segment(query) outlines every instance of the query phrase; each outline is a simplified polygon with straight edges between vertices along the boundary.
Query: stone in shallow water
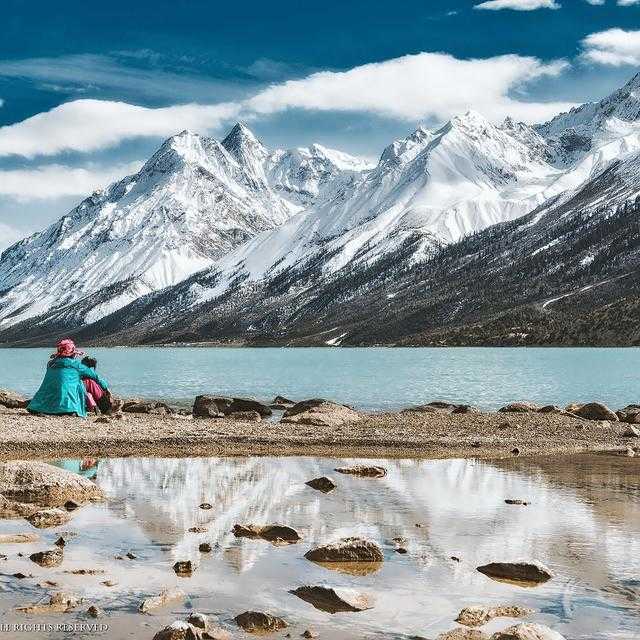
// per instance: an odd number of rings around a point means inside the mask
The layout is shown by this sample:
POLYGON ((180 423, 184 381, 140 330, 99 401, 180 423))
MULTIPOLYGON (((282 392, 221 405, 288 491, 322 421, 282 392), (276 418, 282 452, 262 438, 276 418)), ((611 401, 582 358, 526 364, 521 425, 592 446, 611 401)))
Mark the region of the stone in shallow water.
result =
POLYGON ((290 592, 316 608, 331 614, 342 612, 358 612, 373 608, 373 600, 368 596, 360 593, 353 589, 348 588, 321 586, 302 586, 290 592))
POLYGON ((247 525, 235 524, 232 531, 235 537, 245 537, 255 539, 262 539, 274 543, 284 543, 291 544, 296 543, 302 539, 296 530, 285 525, 274 524, 270 525, 265 525, 245 524, 247 525))
POLYGON ((322 477, 315 478, 305 483, 308 486, 316 490, 320 491, 324 493, 328 493, 335 489, 336 485, 332 479, 323 475, 322 477))
POLYGON ((18 533, 14 534, 4 534, 0 535, 0 544, 12 544, 33 543, 38 542, 40 538, 38 534, 32 533, 18 533))
POLYGON ((28 522, 37 528, 47 528, 59 526, 68 522, 71 518, 68 512, 62 510, 57 508, 51 508, 37 511, 26 518, 28 522))
POLYGON ((446 632, 437 636, 436 640, 490 640, 490 637, 486 634, 476 629, 459 627, 457 628, 446 632))
POLYGON ((316 562, 325 563, 341 562, 358 563, 368 562, 373 563, 378 563, 383 562, 384 558, 381 548, 374 542, 362 538, 354 537, 349 537, 330 544, 320 546, 307 552, 304 557, 309 560, 316 562))
POLYGON ((267 613, 251 611, 247 611, 233 618, 237 625, 245 631, 249 633, 271 633, 288 627, 287 622, 281 618, 267 613))
POLYGON ((491 636, 491 640, 565 640, 564 636, 552 629, 543 625, 535 623, 521 623, 495 633, 491 636))
POLYGON ((373 466, 357 465, 350 467, 343 467, 335 468, 335 471, 342 474, 373 478, 380 478, 386 476, 386 468, 379 466, 373 466))
POLYGON ((173 601, 184 600, 186 594, 178 589, 172 588, 170 589, 163 589, 159 595, 146 598, 139 604, 138 609, 140 612, 145 613, 164 606, 173 601))
POLYGON ((99 617, 103 615, 103 613, 99 608, 94 605, 91 605, 87 610, 88 615, 94 618, 95 618, 99 617))
POLYGON ((31 561, 39 565, 39 566, 49 568, 59 566, 63 560, 63 553, 61 548, 48 550, 34 553, 29 556, 31 561))
POLYGON ((176 574, 181 577, 188 577, 192 575, 194 569, 193 564, 190 559, 185 561, 178 561, 173 565, 173 569, 176 574))
POLYGON ((19 607, 15 610, 22 613, 64 613, 70 611, 76 607, 81 603, 81 599, 64 592, 56 592, 50 596, 49 602, 44 604, 40 603, 23 607, 19 607))
POLYGON ((476 606, 463 608, 456 619, 459 624, 471 627, 481 626, 493 619, 499 617, 505 617, 516 618, 525 617, 534 613, 533 609, 516 606, 498 606, 494 607, 476 606))
POLYGON ((176 621, 157 632, 153 637, 153 640, 202 640, 202 634, 200 630, 186 622, 180 621, 176 621))
POLYGON ((529 504, 530 503, 522 499, 513 499, 509 498, 511 499, 505 499, 505 503, 509 505, 515 505, 528 506, 529 504))
POLYGON ((535 584, 546 582, 554 576, 550 570, 540 563, 536 562, 495 562, 477 567, 477 570, 481 573, 495 579, 508 581, 535 584))

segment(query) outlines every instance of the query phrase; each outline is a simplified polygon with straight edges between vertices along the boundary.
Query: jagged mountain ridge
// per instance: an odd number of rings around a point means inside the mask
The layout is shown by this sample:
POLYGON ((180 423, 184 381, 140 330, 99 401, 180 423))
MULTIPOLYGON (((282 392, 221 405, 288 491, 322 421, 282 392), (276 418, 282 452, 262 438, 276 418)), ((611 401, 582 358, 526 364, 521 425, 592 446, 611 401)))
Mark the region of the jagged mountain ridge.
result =
MULTIPOLYGON (((365 344, 389 341, 431 340, 432 331, 483 320, 481 315, 465 313, 466 300, 456 302, 462 311, 452 312, 440 296, 424 302, 420 297, 447 284, 435 272, 433 285, 424 283, 425 266, 453 251, 495 285, 494 273, 501 273, 497 293, 475 303, 488 316, 522 304, 538 304, 536 296, 505 296, 500 302, 500 283, 510 280, 504 269, 486 266, 459 248, 472 247, 481 255, 508 255, 505 269, 529 260, 531 250, 546 255, 545 245, 528 247, 543 236, 550 247, 565 247, 571 252, 579 243, 573 238, 562 239, 556 217, 574 221, 574 233, 579 233, 585 212, 591 212, 588 224, 604 230, 614 209, 636 199, 638 181, 637 156, 640 151, 640 128, 635 109, 637 77, 608 98, 561 115, 546 124, 533 127, 507 119, 500 127, 492 124, 474 112, 455 118, 435 132, 422 128, 385 148, 375 169, 354 172, 349 165, 327 178, 321 165, 307 166, 304 152, 267 152, 245 127, 236 127, 223 143, 234 163, 245 167, 244 178, 250 186, 287 195, 289 206, 307 207, 303 212, 245 242, 177 285, 143 297, 90 325, 91 309, 102 303, 98 294, 6 330, 0 339, 14 341, 21 332, 44 339, 53 332, 75 330, 85 339, 128 342, 234 340, 262 343, 365 344), (364 329, 373 314, 391 312, 397 331, 364 329), (559 142, 579 131, 590 143, 571 147, 571 155, 559 142), (417 300, 409 301, 396 291, 386 292, 395 277, 399 290, 406 289, 417 300), (487 250, 477 251, 472 238, 482 238, 487 250), (409 322, 404 320, 413 308, 423 309, 409 322), (513 242, 513 254, 503 252, 505 242, 513 242), (515 224, 518 234, 499 235, 515 224)), ((571 269, 556 265, 559 272, 568 274, 547 288, 557 293, 571 286, 570 278, 583 279, 571 269)), ((523 283, 536 283, 541 274, 524 266, 523 283)), ((636 260, 633 247, 625 247, 631 264, 636 260)), ((633 215, 626 233, 635 238, 633 215)), ((594 258, 604 274, 610 267, 594 258)), ((463 265, 451 265, 454 272, 464 272, 463 265)))
POLYGON ((227 252, 258 233, 281 224, 302 208, 301 200, 312 202, 336 176, 363 169, 365 165, 354 158, 335 162, 331 151, 316 146, 309 149, 269 152, 243 124, 237 124, 222 142, 185 131, 167 140, 138 172, 87 198, 55 224, 7 249, 0 258, 0 327, 67 308, 90 296, 93 303, 84 315, 75 317, 77 322, 90 323, 148 293, 170 286, 211 265, 227 252))

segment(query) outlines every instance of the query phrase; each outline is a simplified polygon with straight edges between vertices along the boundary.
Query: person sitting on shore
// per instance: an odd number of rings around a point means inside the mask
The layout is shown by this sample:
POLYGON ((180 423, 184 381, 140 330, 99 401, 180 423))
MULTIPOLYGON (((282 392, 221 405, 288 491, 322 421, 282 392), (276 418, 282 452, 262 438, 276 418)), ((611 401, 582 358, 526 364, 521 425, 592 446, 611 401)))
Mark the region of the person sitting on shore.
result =
POLYGON ((35 414, 58 415, 75 415, 81 417, 87 417, 87 399, 83 378, 94 380, 103 392, 108 390, 108 383, 98 375, 95 370, 82 364, 77 357, 83 354, 77 350, 74 342, 70 339, 64 339, 57 343, 57 351, 51 356, 47 365, 45 375, 40 387, 28 405, 26 410, 35 414))
MULTIPOLYGON (((95 413, 110 414, 111 410, 110 393, 99 385, 97 381, 91 378, 83 377, 82 379, 86 392, 87 410, 95 413)), ((80 363, 91 369, 95 370, 97 366, 97 361, 94 357, 85 356, 80 363)))

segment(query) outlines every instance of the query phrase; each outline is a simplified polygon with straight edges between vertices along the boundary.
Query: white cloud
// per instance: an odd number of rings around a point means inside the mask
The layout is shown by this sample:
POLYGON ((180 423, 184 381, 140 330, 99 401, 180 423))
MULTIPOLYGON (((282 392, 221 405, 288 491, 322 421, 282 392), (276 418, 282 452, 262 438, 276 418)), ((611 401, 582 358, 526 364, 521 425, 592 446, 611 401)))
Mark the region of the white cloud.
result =
POLYGON ((558 9, 562 6, 555 0, 488 0, 474 6, 474 9, 489 10, 499 10, 508 9, 520 11, 530 11, 544 8, 551 9, 558 9))
POLYGON ((9 197, 18 201, 23 202, 70 196, 84 196, 96 190, 107 186, 114 181, 139 170, 142 162, 133 162, 123 165, 118 165, 106 168, 88 167, 72 167, 56 164, 46 165, 32 169, 22 169, 0 170, 0 196, 9 197))
POLYGON ((10 246, 21 239, 25 235, 17 229, 2 222, 0 222, 0 253, 10 246))
POLYGON ((582 42, 583 49, 582 58, 593 63, 613 66, 640 65, 640 31, 628 31, 618 28, 613 28, 604 31, 593 33, 584 38, 582 42))
POLYGON ((596 6, 601 6, 605 4, 605 0, 585 0, 590 4, 596 6))
POLYGON ((528 82, 543 76, 556 76, 566 67, 566 63, 559 61, 546 64, 535 58, 515 55, 507 55, 484 59, 461 60, 447 54, 437 53, 420 53, 377 63, 371 63, 342 72, 319 72, 302 79, 271 86, 245 102, 245 108, 260 114, 274 113, 292 108, 327 111, 364 111, 412 121, 429 118, 444 120, 473 108, 493 120, 501 120, 507 115, 528 121, 535 121, 547 118, 573 106, 566 103, 546 103, 528 102, 513 97, 513 92, 520 89, 528 82))
POLYGON ((640 0, 618 0, 617 4, 620 6, 631 6, 640 4, 640 0))
POLYGON ((146 136, 167 137, 187 128, 205 133, 216 130, 221 123, 235 116, 240 108, 237 103, 222 103, 211 105, 190 104, 160 108, 149 108, 118 102, 86 99, 65 103, 47 112, 40 113, 16 124, 0 127, 0 156, 17 155, 28 157, 39 155, 51 155, 70 150, 84 152, 94 151, 116 145, 125 139, 146 136))

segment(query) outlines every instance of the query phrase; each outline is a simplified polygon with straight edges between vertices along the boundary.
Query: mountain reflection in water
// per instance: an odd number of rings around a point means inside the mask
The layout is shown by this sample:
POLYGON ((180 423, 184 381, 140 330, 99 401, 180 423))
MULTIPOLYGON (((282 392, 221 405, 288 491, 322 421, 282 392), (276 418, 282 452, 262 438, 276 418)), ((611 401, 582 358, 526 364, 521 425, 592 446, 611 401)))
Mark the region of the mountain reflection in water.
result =
MULTIPOLYGON (((102 605, 132 619, 126 632, 134 636, 142 621, 131 609, 141 596, 175 584, 188 592, 190 605, 197 610, 218 613, 223 624, 245 609, 268 610, 302 626, 293 636, 310 626, 332 638, 434 636, 456 626, 453 622, 461 608, 476 604, 517 604, 538 610, 532 619, 553 627, 570 639, 633 638, 640 624, 640 460, 611 456, 587 456, 568 459, 518 459, 491 463, 468 460, 425 461, 403 460, 366 461, 387 467, 386 478, 368 479, 334 474, 333 467, 357 462, 314 458, 115 459, 98 462, 96 481, 109 497, 108 503, 80 508, 70 526, 79 534, 64 552, 70 564, 101 567, 119 584, 106 593, 98 579, 73 583, 102 605), (379 571, 357 575, 333 571, 305 560, 302 555, 313 546, 353 534, 377 541, 384 549, 386 559, 379 571), (375 607, 369 611, 329 615, 288 593, 301 585, 322 585, 354 588, 375 598, 375 607), (535 559, 547 565, 556 576, 548 583, 532 589, 494 581, 474 570, 486 562, 535 559), (230 531, 235 523, 282 523, 293 527, 304 537, 300 543, 279 547, 261 540, 236 539, 230 531), (328 495, 312 490, 304 482, 320 475, 332 475, 338 487, 328 495), (192 559, 197 566, 191 578, 178 579, 170 568, 176 560, 192 559), (406 538, 407 555, 395 554, 395 537, 406 538), (505 498, 523 498, 530 506, 506 505, 505 498), (134 560, 112 560, 130 550, 138 557, 134 560), (200 542, 212 544, 212 554, 199 553, 200 542), (205 527, 206 533, 188 532, 190 527, 205 527), (212 505, 210 511, 198 508, 204 501, 212 505)), ((157 628, 179 616, 183 606, 157 614, 157 628)), ((511 620, 493 620, 484 630, 491 631, 506 627, 511 620)))

